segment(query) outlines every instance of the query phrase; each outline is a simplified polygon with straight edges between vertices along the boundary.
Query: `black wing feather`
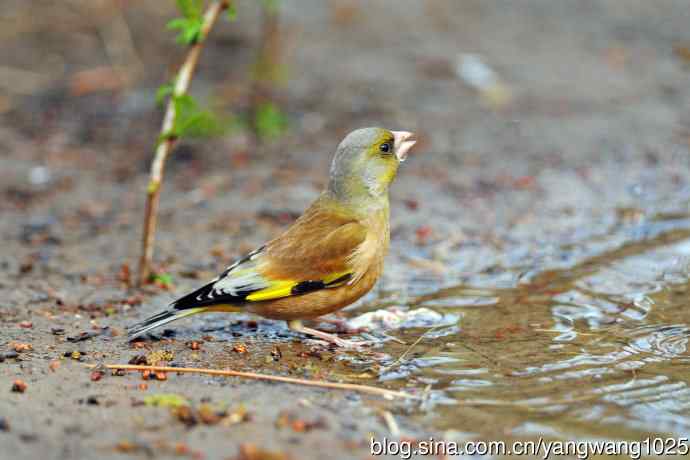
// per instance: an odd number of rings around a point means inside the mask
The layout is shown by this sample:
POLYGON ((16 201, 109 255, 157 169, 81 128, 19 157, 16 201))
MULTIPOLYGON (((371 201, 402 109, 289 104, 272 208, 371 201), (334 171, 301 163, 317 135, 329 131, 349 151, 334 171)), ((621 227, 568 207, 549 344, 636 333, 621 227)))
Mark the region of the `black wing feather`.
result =
POLYGON ((219 293, 215 288, 215 284, 220 280, 227 276, 230 272, 250 260, 265 249, 265 244, 245 256, 239 259, 222 272, 215 280, 178 299, 171 304, 171 307, 176 310, 183 310, 193 308, 223 304, 241 304, 246 301, 246 297, 255 290, 250 289, 242 290, 240 286, 237 295, 233 295, 225 293, 219 293))
POLYGON ((245 302, 247 296, 253 292, 252 290, 240 291, 238 295, 222 294, 218 294, 214 287, 216 282, 212 282, 178 299, 171 304, 171 307, 177 310, 182 310, 194 308, 222 304, 240 304, 245 302))

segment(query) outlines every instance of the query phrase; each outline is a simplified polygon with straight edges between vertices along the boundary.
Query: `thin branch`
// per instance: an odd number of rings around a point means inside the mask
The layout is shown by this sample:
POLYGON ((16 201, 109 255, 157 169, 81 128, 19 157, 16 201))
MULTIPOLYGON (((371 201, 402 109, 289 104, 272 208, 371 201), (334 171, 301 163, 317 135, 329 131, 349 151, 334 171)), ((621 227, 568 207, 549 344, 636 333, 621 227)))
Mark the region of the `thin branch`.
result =
MULTIPOLYGON (((169 372, 188 373, 195 373, 211 375, 238 377, 259 380, 267 380, 309 386, 354 391, 382 396, 390 399, 397 397, 411 399, 417 399, 415 395, 403 392, 365 385, 359 384, 338 383, 318 380, 311 380, 241 371, 213 369, 160 366, 132 365, 128 364, 108 364, 102 366, 108 369, 119 369, 131 371, 169 372)), ((102 365, 87 365, 87 367, 92 368, 100 367, 102 365)))
POLYGON ((191 46, 184 62, 178 72, 175 82, 173 93, 169 99, 161 130, 162 138, 157 146, 154 159, 151 166, 149 183, 147 189, 147 196, 142 241, 142 251, 139 266, 139 285, 145 284, 150 277, 158 209, 160 198, 160 190, 165 162, 177 140, 173 133, 177 115, 175 99, 187 92, 205 40, 223 10, 229 7, 230 0, 223 1, 213 1, 204 15, 200 34, 198 38, 191 46))
POLYGON ((400 436, 400 431, 399 426, 397 422, 391 412, 385 410, 380 413, 383 419, 387 426, 392 437, 396 438, 400 436))
POLYGON ((391 369, 402 363, 406 357, 411 351, 417 345, 426 337, 431 333, 442 326, 440 325, 436 325, 431 328, 424 333, 415 340, 395 361, 388 366, 383 367, 381 371, 386 372, 391 369))

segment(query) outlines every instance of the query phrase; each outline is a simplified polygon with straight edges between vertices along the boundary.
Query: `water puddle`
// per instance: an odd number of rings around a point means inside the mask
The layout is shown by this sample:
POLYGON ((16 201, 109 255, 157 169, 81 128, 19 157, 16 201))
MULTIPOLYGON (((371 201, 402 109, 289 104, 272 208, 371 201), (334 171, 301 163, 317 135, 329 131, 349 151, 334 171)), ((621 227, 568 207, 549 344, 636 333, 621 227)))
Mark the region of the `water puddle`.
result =
MULTIPOLYGON (((690 431, 690 281, 690 220, 676 216, 671 219, 652 220, 630 227, 623 227, 579 245, 564 245, 561 258, 551 248, 552 258, 544 256, 539 264, 515 258, 517 264, 494 271, 494 288, 491 273, 478 275, 476 282, 435 289, 409 299, 410 308, 423 307, 457 315, 461 319, 452 334, 436 330, 434 336, 423 338, 396 369, 384 369, 378 379, 390 385, 421 387, 431 385, 432 402, 413 415, 419 421, 441 429, 498 438, 546 435, 569 438, 638 438, 644 433, 687 435, 690 431)), ((409 344, 428 329, 402 330, 396 336, 409 344)), ((392 358, 404 352, 406 346, 392 343, 385 345, 392 358)))
MULTIPOLYGON (((628 226, 617 226, 608 234, 595 235, 582 242, 546 247, 530 260, 521 246, 501 249, 502 255, 489 255, 484 248, 477 248, 486 268, 472 272, 465 266, 458 266, 460 274, 443 277, 412 274, 413 279, 390 282, 366 305, 351 314, 366 315, 380 308, 426 309, 442 319, 436 324, 415 323, 372 334, 383 342, 370 354, 324 351, 305 375, 427 391, 425 403, 408 407, 405 413, 423 426, 491 439, 545 435, 557 438, 596 438, 637 439, 643 434, 689 435, 690 423, 690 219, 683 216, 660 217, 628 226), (453 278, 463 280, 459 285, 449 283, 453 278)), ((254 331, 234 319, 208 330, 219 340, 231 341, 244 340, 263 345, 266 350, 293 337, 281 324, 259 321, 254 331)), ((307 343, 296 340, 283 348, 286 358, 272 370, 279 372, 304 365, 304 356, 314 356, 307 343)), ((247 368, 271 367, 264 357, 255 362, 245 359, 247 368)), ((214 358, 217 366, 238 366, 221 355, 214 358)), ((459 248, 457 257, 466 256, 467 248, 459 248)))

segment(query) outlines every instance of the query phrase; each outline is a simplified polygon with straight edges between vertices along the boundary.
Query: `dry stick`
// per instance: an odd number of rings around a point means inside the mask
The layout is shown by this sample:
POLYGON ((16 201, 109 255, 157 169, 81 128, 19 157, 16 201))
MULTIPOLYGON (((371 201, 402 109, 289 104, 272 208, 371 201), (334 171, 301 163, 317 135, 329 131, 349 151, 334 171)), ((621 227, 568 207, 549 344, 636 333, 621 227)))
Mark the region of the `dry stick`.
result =
MULTIPOLYGON (((311 380, 241 371, 213 369, 160 366, 132 365, 127 364, 108 364, 102 366, 108 369, 118 369, 138 371, 167 372, 190 373, 197 373, 211 375, 230 376, 261 380, 277 381, 287 383, 309 386, 355 391, 383 396, 388 398, 399 397, 411 399, 415 399, 418 397, 408 393, 359 384, 338 383, 325 381, 311 380)), ((101 367, 101 365, 87 365, 87 367, 94 368, 101 367)))
POLYGON ((394 437, 400 437, 400 431, 399 426, 391 412, 385 410, 380 413, 389 430, 390 434, 394 437))
POLYGON ((436 325, 431 328, 424 333, 416 339, 414 343, 413 343, 392 363, 388 366, 382 368, 383 371, 387 371, 400 364, 414 347, 417 345, 429 334, 440 327, 442 325, 436 325))
POLYGON ((173 92, 168 102, 161 130, 163 138, 158 144, 151 167, 149 183, 147 187, 147 195, 142 242, 142 251, 139 266, 139 285, 145 284, 150 276, 151 270, 150 265, 152 260, 156 226, 164 164, 177 139, 172 133, 177 115, 175 104, 175 98, 185 94, 190 84, 192 76, 197 64, 200 53, 206 38, 222 11, 229 7, 229 0, 223 1, 213 1, 204 15, 200 34, 195 43, 191 46, 184 62, 178 72, 173 92))

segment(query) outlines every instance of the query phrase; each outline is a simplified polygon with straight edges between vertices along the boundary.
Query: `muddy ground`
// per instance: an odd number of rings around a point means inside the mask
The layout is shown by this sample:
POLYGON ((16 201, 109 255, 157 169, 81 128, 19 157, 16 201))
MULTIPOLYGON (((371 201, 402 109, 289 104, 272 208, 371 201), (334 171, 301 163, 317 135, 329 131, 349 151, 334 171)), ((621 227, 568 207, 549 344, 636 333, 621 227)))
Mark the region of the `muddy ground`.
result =
MULTIPOLYGON (((533 360, 547 362, 551 343, 522 332, 557 329, 564 314, 545 304, 585 275, 614 261, 662 247, 663 271, 645 259, 632 265, 625 281, 604 273, 604 283, 617 287, 673 278, 673 286, 686 286, 688 255, 676 243, 689 237, 690 159, 690 12, 684 0, 530 1, 281 1, 283 79, 273 96, 291 120, 286 135, 257 147, 242 130, 218 139, 182 142, 167 165, 156 250, 156 270, 169 274, 170 285, 131 286, 137 260, 148 166, 162 115, 153 98, 157 85, 169 78, 184 54, 164 25, 175 13, 169 2, 92 2, 7 1, 0 14, 0 325, 0 346, 7 357, 0 365, 0 458, 240 458, 241 443, 246 458, 368 458, 370 436, 393 436, 383 413, 392 413, 404 438, 503 439, 545 434, 554 438, 634 438, 650 432, 687 436, 690 422, 674 412, 688 404, 688 315, 682 298, 673 302, 672 318, 654 318, 680 329, 667 366, 645 371, 683 384, 664 406, 637 415, 660 420, 656 428, 630 426, 618 419, 600 431, 595 411, 574 428, 532 411, 523 397, 519 410, 447 402, 455 397, 426 375, 382 380, 381 366, 400 356, 407 347, 389 341, 361 355, 336 351, 288 332, 283 325, 248 317, 211 316, 178 322, 137 347, 125 341, 125 327, 153 313, 284 228, 323 187, 332 152, 344 133, 369 124, 418 132, 421 141, 392 189, 392 247, 385 274, 375 291, 343 314, 349 318, 382 306, 408 307, 447 296, 442 289, 459 285, 487 289, 499 299, 485 307, 452 304, 461 321, 439 341, 425 339, 415 358, 447 342, 482 346, 482 356, 498 360, 524 348, 533 360), (182 366, 223 368, 372 384, 421 392, 427 384, 444 408, 343 392, 229 378, 168 374, 166 380, 143 380, 141 374, 93 376, 84 364, 121 363, 162 350, 170 352, 163 361, 182 366), (502 104, 490 105, 455 70, 461 53, 475 53, 500 76, 511 97, 502 104), (151 406, 150 395, 177 394, 190 401, 192 413, 151 406), (23 393, 10 391, 17 378, 28 385, 23 393), (125 83, 112 68, 124 67, 125 83)), ((194 94, 223 114, 247 110, 251 71, 258 41, 259 11, 252 2, 239 2, 237 22, 221 22, 210 38, 193 85, 194 94)), ((646 317, 611 315, 614 323, 594 322, 586 314, 572 321, 581 338, 607 327, 647 326, 646 317)), ((424 329, 388 332, 411 343, 424 329)), ((443 314, 447 304, 427 305, 443 314)), ((460 362, 454 375, 468 374, 460 362)))

